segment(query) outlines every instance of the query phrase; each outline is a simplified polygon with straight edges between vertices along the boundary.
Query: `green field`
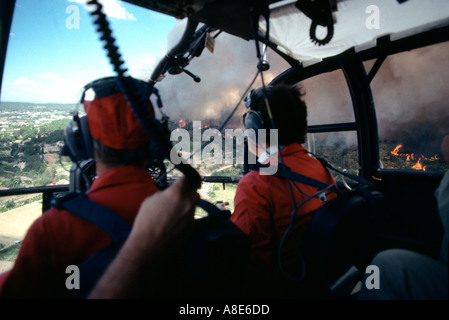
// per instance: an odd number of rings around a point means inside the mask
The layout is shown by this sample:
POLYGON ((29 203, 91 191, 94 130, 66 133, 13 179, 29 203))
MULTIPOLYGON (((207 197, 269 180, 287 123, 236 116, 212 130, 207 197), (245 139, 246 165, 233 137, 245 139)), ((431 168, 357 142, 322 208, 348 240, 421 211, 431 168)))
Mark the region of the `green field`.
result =
MULTIPOLYGON (((3 249, 0 249, 0 261, 8 261, 12 262, 16 259, 20 246, 19 244, 15 244, 13 245, 3 249)), ((0 248, 2 245, 3 244, 0 244, 0 248)))

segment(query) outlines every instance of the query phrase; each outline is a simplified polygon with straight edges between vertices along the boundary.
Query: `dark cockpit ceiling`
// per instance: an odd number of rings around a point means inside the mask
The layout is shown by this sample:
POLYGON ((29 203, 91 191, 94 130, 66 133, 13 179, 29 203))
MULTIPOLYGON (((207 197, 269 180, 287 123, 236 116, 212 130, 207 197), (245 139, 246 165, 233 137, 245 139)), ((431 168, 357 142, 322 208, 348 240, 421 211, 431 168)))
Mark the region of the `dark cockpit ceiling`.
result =
POLYGON ((245 39, 249 39, 253 38, 253 28, 251 22, 250 8, 262 8, 276 2, 280 2, 280 0, 262 0, 257 1, 251 0, 171 0, 167 1, 163 0, 124 0, 127 2, 155 11, 181 19, 188 17, 193 20, 198 22, 207 24, 228 33, 245 39))

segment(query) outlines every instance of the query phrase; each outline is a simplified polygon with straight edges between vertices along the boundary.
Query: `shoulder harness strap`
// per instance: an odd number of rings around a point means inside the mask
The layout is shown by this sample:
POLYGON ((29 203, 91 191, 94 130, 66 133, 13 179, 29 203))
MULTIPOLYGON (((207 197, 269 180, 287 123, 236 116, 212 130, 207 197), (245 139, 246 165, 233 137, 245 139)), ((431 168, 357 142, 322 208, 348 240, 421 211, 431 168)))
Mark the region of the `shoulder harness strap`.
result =
POLYGON ((107 208, 89 199, 86 195, 78 193, 70 193, 64 197, 51 199, 51 205, 59 209, 65 209, 73 214, 82 218, 102 228, 111 237, 114 244, 120 245, 125 241, 131 230, 132 226, 129 222, 114 212, 107 208))

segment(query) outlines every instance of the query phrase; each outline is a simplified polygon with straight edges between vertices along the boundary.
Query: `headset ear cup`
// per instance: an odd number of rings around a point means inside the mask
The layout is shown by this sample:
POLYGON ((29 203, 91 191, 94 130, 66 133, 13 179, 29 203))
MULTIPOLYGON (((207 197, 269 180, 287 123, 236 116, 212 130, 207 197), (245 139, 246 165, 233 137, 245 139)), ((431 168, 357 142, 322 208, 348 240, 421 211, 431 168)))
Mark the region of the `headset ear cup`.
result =
POLYGON ((264 122, 262 118, 258 112, 254 111, 249 111, 244 120, 244 124, 246 129, 252 129, 256 131, 256 132, 260 129, 265 129, 264 122))
POLYGON ((64 133, 64 141, 65 143, 61 152, 62 155, 69 156, 72 161, 75 162, 79 160, 77 154, 77 148, 78 150, 76 138, 73 128, 73 121, 75 120, 72 120, 67 123, 64 133))
POLYGON ((80 118, 80 128, 82 140, 83 140, 84 150, 87 158, 84 159, 89 159, 94 158, 93 145, 92 137, 91 137, 87 120, 87 116, 84 116, 80 118))
POLYGON ((70 121, 67 125, 65 131, 65 145, 63 148, 63 155, 69 156, 74 163, 81 160, 85 160, 93 158, 93 146, 92 139, 90 135, 86 116, 84 116, 80 118, 75 118, 70 121), (74 122, 78 122, 75 125, 74 122))

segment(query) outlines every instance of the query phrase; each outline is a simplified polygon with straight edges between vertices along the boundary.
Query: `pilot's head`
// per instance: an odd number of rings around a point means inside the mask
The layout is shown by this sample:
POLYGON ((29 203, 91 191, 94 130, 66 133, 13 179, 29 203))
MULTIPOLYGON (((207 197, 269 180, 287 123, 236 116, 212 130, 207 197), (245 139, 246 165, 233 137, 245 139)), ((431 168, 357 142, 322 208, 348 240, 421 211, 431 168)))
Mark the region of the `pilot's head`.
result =
MULTIPOLYGON (((150 138, 141 126, 138 120, 135 116, 124 94, 119 91, 108 96, 94 99, 88 108, 86 108, 87 122, 89 127, 89 131, 92 137, 94 153, 94 158, 113 164, 137 165, 142 163, 148 158, 150 138)), ((154 116, 154 109, 149 99, 146 103, 149 110, 154 116)))
MULTIPOLYGON (((73 159, 82 160, 93 158, 97 161, 112 165, 141 165, 148 159, 150 138, 141 126, 121 88, 117 78, 113 77, 99 79, 90 83, 84 87, 81 102, 87 115, 80 118, 76 117, 67 125, 65 139, 73 159)), ((141 96, 149 113, 154 117, 154 110, 150 98, 149 88, 145 82, 131 78, 134 87, 141 96)))
POLYGON ((267 142, 269 142, 269 129, 273 129, 269 114, 267 107, 267 101, 271 110, 274 129, 278 129, 278 144, 283 146, 296 142, 301 144, 305 142, 305 138, 307 131, 307 108, 305 103, 302 99, 303 94, 298 86, 291 86, 283 84, 263 87, 251 91, 245 99, 245 104, 247 111, 244 116, 244 124, 246 129, 267 129, 267 142))

